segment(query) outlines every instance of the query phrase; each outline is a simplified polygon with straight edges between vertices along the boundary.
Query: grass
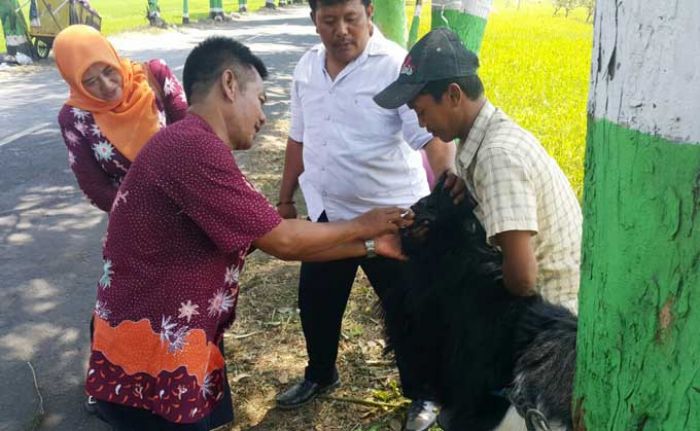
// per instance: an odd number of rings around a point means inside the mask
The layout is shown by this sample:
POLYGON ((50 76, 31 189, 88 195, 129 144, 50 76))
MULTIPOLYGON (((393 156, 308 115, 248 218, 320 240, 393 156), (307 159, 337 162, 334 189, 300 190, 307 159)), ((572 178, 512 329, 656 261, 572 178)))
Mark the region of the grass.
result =
POLYGON ((552 17, 553 9, 549 3, 531 4, 519 11, 514 8, 505 8, 497 0, 496 11, 490 16, 480 56, 482 66, 480 71, 489 99, 536 136, 564 170, 578 196, 581 197, 583 178, 583 161, 586 131, 586 107, 592 47, 592 25, 585 22, 586 14, 585 9, 577 9, 567 18, 560 16, 552 17))

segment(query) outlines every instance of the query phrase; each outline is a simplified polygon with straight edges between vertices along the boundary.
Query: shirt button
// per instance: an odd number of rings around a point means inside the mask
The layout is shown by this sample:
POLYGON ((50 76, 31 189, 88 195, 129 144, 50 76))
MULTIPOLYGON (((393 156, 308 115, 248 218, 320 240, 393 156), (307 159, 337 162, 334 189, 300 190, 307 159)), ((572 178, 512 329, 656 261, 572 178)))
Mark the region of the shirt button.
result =
POLYGON ((324 140, 322 145, 325 146, 323 147, 327 146, 327 142, 325 141, 324 140))
POLYGON ((331 117, 329 114, 326 114, 325 116, 325 120, 330 121, 331 117))

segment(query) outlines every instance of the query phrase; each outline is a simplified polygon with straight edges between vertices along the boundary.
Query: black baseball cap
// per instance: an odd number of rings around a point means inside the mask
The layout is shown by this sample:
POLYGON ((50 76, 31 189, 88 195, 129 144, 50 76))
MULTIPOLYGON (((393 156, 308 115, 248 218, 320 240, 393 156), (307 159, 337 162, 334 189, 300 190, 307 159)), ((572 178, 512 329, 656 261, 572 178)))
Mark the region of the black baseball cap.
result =
POLYGON ((395 109, 413 100, 429 82, 443 79, 476 75, 479 64, 477 55, 467 49, 457 35, 447 28, 439 28, 429 32, 414 45, 406 57, 400 71, 399 77, 391 84, 372 98, 376 103, 385 109, 395 109))

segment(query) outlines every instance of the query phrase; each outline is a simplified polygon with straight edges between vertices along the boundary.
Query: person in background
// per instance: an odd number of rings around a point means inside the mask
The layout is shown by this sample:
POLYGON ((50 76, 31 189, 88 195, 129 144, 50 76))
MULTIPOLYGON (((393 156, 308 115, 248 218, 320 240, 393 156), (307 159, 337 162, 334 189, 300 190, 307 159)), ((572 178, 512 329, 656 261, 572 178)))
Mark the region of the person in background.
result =
POLYGON ((182 119, 186 113, 187 105, 182 86, 163 60, 152 60, 145 63, 137 63, 120 57, 107 39, 92 27, 81 25, 72 25, 61 31, 55 39, 53 47, 57 68, 69 87, 69 97, 59 113, 58 120, 63 138, 68 151, 68 161, 80 187, 90 202, 105 212, 109 212, 118 194, 118 187, 123 180, 131 164, 147 141, 161 128, 182 119))

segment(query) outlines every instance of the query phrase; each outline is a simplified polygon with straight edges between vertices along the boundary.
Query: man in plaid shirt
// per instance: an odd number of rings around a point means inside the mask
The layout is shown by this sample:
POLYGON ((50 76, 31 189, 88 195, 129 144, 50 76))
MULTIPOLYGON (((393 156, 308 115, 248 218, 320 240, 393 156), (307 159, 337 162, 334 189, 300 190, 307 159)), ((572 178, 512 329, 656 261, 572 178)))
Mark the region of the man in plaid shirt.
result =
POLYGON ((477 56, 465 48, 457 36, 448 29, 440 28, 429 33, 413 47, 405 59, 399 78, 373 98, 380 106, 390 109, 406 104, 417 113, 421 125, 446 142, 459 138, 456 160, 457 171, 478 203, 475 212, 485 229, 489 243, 498 246, 503 254, 503 274, 505 287, 516 295, 530 295, 537 291, 550 301, 562 304, 575 311, 577 306, 582 218, 579 203, 565 175, 535 137, 514 122, 485 98, 483 86, 476 72, 479 64, 477 56))

